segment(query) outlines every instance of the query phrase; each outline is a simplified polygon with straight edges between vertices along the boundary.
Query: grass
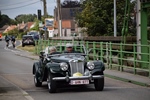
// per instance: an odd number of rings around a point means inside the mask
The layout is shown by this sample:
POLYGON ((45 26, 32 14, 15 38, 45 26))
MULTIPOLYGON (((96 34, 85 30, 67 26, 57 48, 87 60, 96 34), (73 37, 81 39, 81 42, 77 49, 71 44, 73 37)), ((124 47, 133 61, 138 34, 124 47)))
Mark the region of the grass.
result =
POLYGON ((35 50, 35 46, 29 45, 23 47, 22 46, 18 46, 17 48, 23 50, 30 52, 32 52, 32 54, 35 50))

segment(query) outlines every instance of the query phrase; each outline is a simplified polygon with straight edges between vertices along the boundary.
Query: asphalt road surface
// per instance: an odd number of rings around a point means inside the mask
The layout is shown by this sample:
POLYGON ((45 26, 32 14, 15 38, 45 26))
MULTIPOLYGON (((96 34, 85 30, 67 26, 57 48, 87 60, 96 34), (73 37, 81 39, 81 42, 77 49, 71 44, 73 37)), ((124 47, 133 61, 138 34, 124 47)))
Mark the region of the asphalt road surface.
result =
MULTIPOLYGON (((35 87, 34 85, 32 73, 32 65, 35 60, 23 57, 16 55, 18 53, 23 53, 23 52, 16 49, 11 47, 11 45, 7 48, 5 48, 5 43, 4 41, 0 41, 0 75, 2 76, 14 84, 18 86, 29 94, 35 100, 150 100, 150 88, 146 87, 143 87, 128 83, 120 81, 105 77, 105 84, 104 91, 98 92, 100 91, 95 91, 94 86, 92 85, 83 86, 75 87, 70 87, 64 88, 64 87, 58 90, 58 93, 52 94, 48 93, 47 84, 45 83, 44 82, 42 87, 35 87)), ((18 42, 17 42, 18 44, 20 43, 18 42)))

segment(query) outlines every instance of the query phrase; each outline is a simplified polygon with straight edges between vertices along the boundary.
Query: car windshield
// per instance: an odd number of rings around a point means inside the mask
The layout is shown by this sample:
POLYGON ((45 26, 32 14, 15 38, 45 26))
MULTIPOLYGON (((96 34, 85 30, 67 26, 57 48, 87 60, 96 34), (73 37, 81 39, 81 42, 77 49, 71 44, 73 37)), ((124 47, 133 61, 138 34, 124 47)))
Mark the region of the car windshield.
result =
POLYGON ((56 54, 50 55, 47 56, 51 58, 52 57, 54 59, 60 59, 58 58, 65 59, 76 59, 85 60, 85 58, 86 54, 80 53, 64 53, 60 54, 56 54))
POLYGON ((23 39, 32 39, 34 37, 30 36, 23 36, 23 39))
MULTIPOLYGON (((87 54, 86 48, 82 45, 75 45, 74 48, 75 51, 79 51, 80 53, 87 54)), ((58 45, 60 46, 56 46, 56 48, 58 52, 62 52, 62 53, 66 50, 66 46, 64 45, 58 45)), ((49 50, 50 46, 46 46, 48 47, 44 47, 46 48, 42 51, 45 52, 47 55, 49 52, 49 50)))
POLYGON ((41 37, 40 36, 38 32, 28 32, 27 35, 32 35, 35 40, 37 40, 41 37))
MULTIPOLYGON (((73 47, 75 51, 80 51, 81 53, 85 53, 86 54, 85 48, 81 45, 77 45, 73 47)), ((66 50, 66 46, 56 46, 57 50, 61 52, 65 51, 66 50)))
POLYGON ((38 32, 29 32, 28 35, 38 35, 38 32))

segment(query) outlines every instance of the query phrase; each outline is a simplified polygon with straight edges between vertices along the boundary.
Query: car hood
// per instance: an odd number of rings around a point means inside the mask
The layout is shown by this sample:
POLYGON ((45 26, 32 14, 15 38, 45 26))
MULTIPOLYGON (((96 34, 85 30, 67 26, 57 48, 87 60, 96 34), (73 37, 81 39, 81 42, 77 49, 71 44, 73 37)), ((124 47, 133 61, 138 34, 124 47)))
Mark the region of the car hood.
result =
POLYGON ((51 58, 51 60, 55 62, 60 62, 58 63, 63 62, 68 62, 73 60, 76 61, 74 60, 83 61, 85 60, 85 57, 84 56, 76 55, 65 55, 63 56, 56 56, 51 58))

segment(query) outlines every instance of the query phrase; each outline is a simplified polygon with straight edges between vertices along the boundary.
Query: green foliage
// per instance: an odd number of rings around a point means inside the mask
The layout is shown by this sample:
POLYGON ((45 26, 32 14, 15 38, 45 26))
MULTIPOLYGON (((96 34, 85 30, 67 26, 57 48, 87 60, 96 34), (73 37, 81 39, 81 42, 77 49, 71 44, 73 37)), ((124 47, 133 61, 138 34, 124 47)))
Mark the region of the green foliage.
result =
POLYGON ((3 33, 3 35, 10 35, 8 36, 14 35, 16 38, 21 39, 23 35, 24 35, 28 32, 20 31, 16 28, 15 29, 10 31, 6 33, 3 33))
MULTIPOLYGON (((77 15, 76 20, 78 21, 78 25, 81 27, 86 27, 87 29, 86 31, 89 36, 98 36, 109 35, 113 35, 114 15, 114 4, 113 0, 88 0, 84 1, 84 2, 82 6, 82 10, 83 9, 81 13, 77 15)), ((122 25, 123 25, 124 13, 125 4, 125 0, 116 0, 117 10, 117 31, 118 31, 117 35, 121 35, 122 25)))
POLYGON ((29 30, 31 31, 32 30, 39 31, 39 20, 36 20, 35 26, 34 27, 29 30))
POLYGON ((17 22, 18 23, 26 22, 24 23, 28 22, 32 22, 36 20, 34 19, 37 19, 37 15, 33 14, 22 14, 20 15, 18 15, 15 19, 17 22))
POLYGON ((6 15, 1 15, 0 26, 0 28, 4 26, 5 25, 10 25, 11 23, 11 19, 6 15))

